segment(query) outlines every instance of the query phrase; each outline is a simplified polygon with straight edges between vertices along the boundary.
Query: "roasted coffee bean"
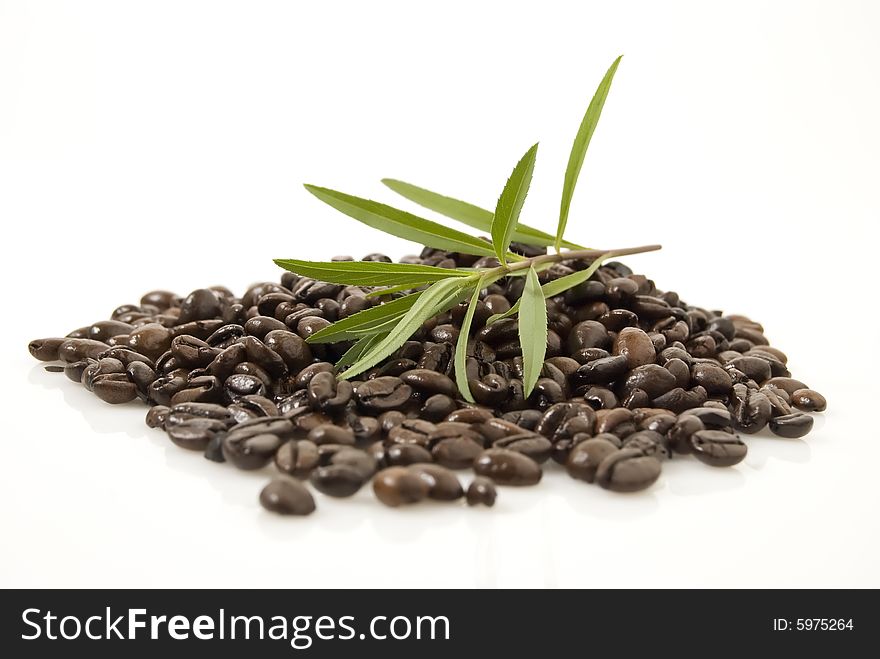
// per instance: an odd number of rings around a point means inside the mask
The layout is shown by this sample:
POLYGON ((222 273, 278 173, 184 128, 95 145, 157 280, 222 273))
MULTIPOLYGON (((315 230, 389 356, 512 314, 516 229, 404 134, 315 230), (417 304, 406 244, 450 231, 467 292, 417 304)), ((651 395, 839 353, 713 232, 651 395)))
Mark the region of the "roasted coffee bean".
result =
POLYGON ((490 407, 502 405, 510 396, 510 387, 509 382, 499 375, 491 374, 485 376, 480 380, 468 380, 468 386, 475 400, 478 404, 490 407))
POLYGON ((31 355, 35 358, 41 361, 56 361, 60 359, 59 352, 60 346, 68 340, 67 338, 47 338, 34 340, 29 343, 28 348, 31 355))
POLYGON ((733 385, 729 373, 718 365, 706 362, 694 364, 691 370, 691 376, 695 384, 703 386, 708 395, 723 394, 727 394, 733 385))
POLYGON ((826 399, 819 393, 810 389, 798 389, 791 394, 791 401, 798 409, 809 412, 821 412, 825 410, 827 406, 826 399))
POLYGON ((693 454, 701 461, 711 466, 721 467, 734 465, 740 462, 746 457, 747 447, 738 436, 719 430, 702 430, 694 433, 690 439, 690 444, 693 454))
POLYGON ((307 515, 313 513, 316 507, 314 500, 307 488, 296 480, 284 478, 274 478, 266 485, 260 493, 259 499, 262 506, 268 511, 284 515, 307 515))
POLYGON ((450 469, 462 469, 470 467, 473 463, 475 458, 483 451, 482 443, 467 435, 464 431, 456 432, 450 436, 437 438, 446 429, 441 429, 432 433, 429 438, 429 442, 433 459, 439 464, 450 469))
POLYGON ((732 419, 731 415, 726 409, 709 407, 701 407, 688 410, 684 414, 695 416, 702 421, 706 429, 722 429, 731 427, 732 423, 732 419))
POLYGON ((127 366, 133 362, 139 361, 144 363, 158 371, 158 365, 148 357, 133 350, 119 346, 114 347, 110 347, 99 355, 99 358, 112 358, 120 361, 127 366))
POLYGON ((354 434, 356 442, 362 442, 371 441, 380 435, 381 428, 378 420, 372 417, 364 416, 358 416, 351 412, 347 418, 349 426, 354 434))
POLYGON ((305 367, 296 374, 294 382, 297 389, 303 389, 307 387, 312 378, 317 374, 323 372, 334 373, 334 366, 328 362, 318 362, 305 367))
POLYGON ((596 413, 596 420, 594 426, 595 434, 610 433, 622 438, 635 431, 635 424, 633 420, 633 414, 631 410, 624 408, 618 408, 610 410, 601 410, 596 413))
POLYGON ((769 422, 770 431, 781 437, 790 438, 799 438, 809 433, 813 426, 813 418, 806 414, 797 412, 773 418, 769 422))
POLYGON ((705 390, 701 386, 697 386, 689 390, 687 390, 677 387, 653 399, 652 404, 656 407, 668 410, 674 413, 680 413, 684 411, 704 405, 707 400, 707 395, 705 390))
POLYGON ((62 361, 69 363, 80 361, 84 359, 98 359, 110 348, 107 344, 102 342, 84 338, 76 338, 63 341, 58 347, 58 358, 62 361))
POLYGON ((91 361, 83 372, 81 382, 89 391, 93 391, 93 385, 95 378, 101 375, 118 374, 124 374, 126 370, 124 365, 118 360, 111 358, 103 358, 96 361, 91 361))
POLYGON ((497 496, 495 485, 489 478, 478 476, 472 480, 467 489, 466 494, 466 500, 469 506, 484 505, 488 507, 494 506, 497 496))
POLYGON ((619 332, 623 329, 629 327, 637 327, 639 319, 637 315, 630 310, 621 308, 619 309, 612 309, 600 316, 597 320, 610 332, 619 332))
POLYGON ((208 444, 218 433, 222 433, 226 428, 224 423, 215 419, 193 417, 176 424, 165 424, 166 432, 173 443, 182 448, 193 450, 204 451, 208 444))
POLYGON ((112 373, 110 374, 100 375, 96 376, 92 384, 92 391, 103 401, 113 404, 120 404, 129 402, 133 400, 137 397, 137 388, 128 378, 126 374, 122 373, 112 373))
POLYGON ((748 434, 756 433, 766 426, 772 415, 771 405, 769 399, 764 393, 750 389, 743 385, 735 385, 735 402, 733 408, 732 419, 734 428, 739 431, 748 434))
POLYGON ((170 405, 172 398, 186 386, 187 382, 185 378, 178 376, 160 376, 149 387, 148 394, 149 400, 161 405, 170 405))
POLYGON ((227 408, 219 405, 209 403, 189 402, 174 405, 171 409, 172 413, 193 417, 197 417, 225 421, 229 421, 230 415, 227 408))
POLYGON ((352 398, 353 390, 351 383, 345 380, 338 380, 334 374, 326 372, 321 372, 314 375, 309 382, 307 389, 310 403, 315 409, 326 410, 333 410, 345 407, 352 398))
POLYGON ((591 483, 595 481, 596 473, 599 465, 605 458, 618 450, 619 446, 603 438, 594 438, 578 443, 570 452, 566 464, 566 470, 571 477, 591 483))
POLYGON ((373 480, 373 487, 375 495, 382 503, 390 507, 397 507, 401 505, 416 503, 427 498, 430 488, 428 482, 408 467, 393 466, 380 471, 373 480))
POLYGON ((457 388, 453 380, 447 376, 428 369, 414 369, 401 374, 400 379, 414 389, 414 390, 428 394, 444 394, 448 396, 457 396, 458 392, 457 388))
POLYGON ((169 407, 161 405, 156 405, 150 408, 146 416, 146 424, 150 427, 164 429, 165 422, 170 411, 169 407))
POLYGON ((232 402, 238 401, 242 396, 255 395, 263 396, 266 392, 263 381, 254 375, 237 373, 228 377, 223 386, 224 396, 227 401, 232 402))
POLYGON ((383 376, 361 383, 354 392, 358 405, 368 411, 377 412, 401 408, 409 401, 412 394, 412 388, 397 377, 383 376))
POLYGON ((624 327, 618 334, 613 344, 614 355, 623 355, 626 359, 627 368, 631 370, 639 366, 654 363, 656 355, 655 349, 650 337, 642 330, 636 327, 624 327))
POLYGON ((291 373, 298 373, 313 361, 313 353, 311 347, 298 335, 283 329, 274 329, 265 335, 265 345, 280 357, 291 373))
POLYGON ((530 432, 522 432, 522 433, 511 435, 495 440, 492 444, 493 448, 503 448, 521 453, 529 457, 539 464, 545 462, 550 456, 554 445, 545 437, 536 433, 530 432))
POLYGON ((595 320, 585 320, 575 325, 569 334, 568 339, 568 350, 571 355, 585 348, 601 348, 606 349, 611 347, 611 339, 603 325, 595 320))
POLYGON ((148 364, 139 362, 131 362, 126 368, 126 372, 130 380, 135 384, 138 394, 142 399, 147 400, 150 385, 156 380, 157 376, 154 370, 148 364))
POLYGON ((666 369, 656 364, 647 364, 631 370, 622 382, 621 390, 627 392, 637 388, 643 390, 652 399, 656 398, 675 388, 676 384, 675 377, 666 369))
POLYGON ((257 316, 248 319, 244 325, 244 331, 249 335, 254 336, 262 341, 268 333, 274 330, 287 331, 287 325, 281 321, 269 316, 257 316))
POLYGON ((584 401, 595 410, 604 409, 612 409, 618 406, 618 400, 615 394, 605 387, 589 387, 583 395, 584 401))
POLYGON ((704 424, 698 417, 684 414, 682 413, 667 434, 670 447, 675 453, 682 454, 689 454, 692 450, 690 442, 692 436, 697 432, 705 430, 704 424))
POLYGON ((225 459, 240 469, 247 470, 261 469, 274 459, 275 454, 282 444, 282 439, 276 434, 266 433, 243 437, 229 433, 223 441, 222 448, 223 455, 225 459))
POLYGON ((648 430, 639 430, 627 436, 622 443, 622 447, 626 449, 636 449, 641 450, 643 454, 652 456, 661 459, 666 459, 671 458, 668 440, 665 436, 657 432, 648 430))
POLYGON ((767 361, 757 357, 750 357, 742 356, 732 360, 727 364, 742 372, 748 377, 759 383, 762 383, 771 377, 771 371, 769 363, 767 361))
POLYGON ((456 410, 456 404, 453 398, 444 394, 434 394, 427 399, 419 412, 419 417, 436 423, 440 422, 456 410))
POLYGON ((260 340, 252 336, 247 336, 242 339, 242 344, 245 348, 248 360, 255 363, 265 370, 273 377, 280 377, 286 374, 288 370, 286 365, 281 356, 280 356, 260 340))
MULTIPOLYGON (((670 372, 675 379, 676 387, 685 389, 689 387, 691 380, 691 374, 690 369, 686 363, 679 359, 670 359, 664 364, 664 368, 670 372)), ((723 371, 719 366, 719 370, 723 371)))
POLYGON ((315 489, 331 497, 340 498, 352 496, 363 486, 367 479, 360 468, 345 464, 333 464, 316 468, 309 477, 310 482, 315 489))
POLYGON ((425 420, 417 419, 405 419, 399 424, 395 426, 388 431, 388 437, 389 443, 397 443, 416 444, 426 447, 429 445, 432 434, 437 430, 438 426, 425 420))
POLYGON ((246 350, 242 344, 234 344, 220 351, 206 368, 207 373, 216 377, 224 382, 234 371, 236 367, 247 360, 246 350))
POLYGON ((384 458, 389 466, 394 465, 404 466, 419 463, 432 463, 433 459, 430 451, 421 445, 413 443, 402 443, 391 445, 384 450, 384 458))
POLYGON ((217 317, 221 311, 221 307, 219 299, 214 291, 207 289, 197 289, 188 295, 183 301, 180 306, 180 314, 178 317, 178 325, 180 325, 194 321, 211 319, 217 317))
POLYGON ((496 484, 523 486, 536 484, 541 480, 542 472, 540 465, 530 458, 520 453, 506 449, 492 448, 484 451, 474 460, 473 465, 474 471, 479 475, 491 478, 496 484))
POLYGON ((440 501, 454 501, 464 496, 464 491, 456 475, 451 471, 443 466, 432 464, 413 464, 408 468, 425 481, 428 486, 428 498, 440 501))
POLYGON ((608 384, 618 379, 626 373, 627 369, 627 360, 625 356, 621 355, 617 355, 593 360, 586 363, 577 370, 572 377, 573 384, 577 386, 595 384, 608 384))
POLYGON ((595 482, 605 489, 617 492, 634 492, 648 488, 658 479, 661 472, 661 463, 656 457, 646 456, 640 449, 621 449, 603 458, 596 471, 595 482))
POLYGON ((320 424, 311 429, 308 434, 308 439, 317 445, 328 444, 337 444, 354 445, 355 441, 355 437, 353 432, 350 428, 342 427, 332 424, 320 424))
POLYGON ((463 408, 450 413, 444 420, 448 422, 458 422, 472 424, 481 423, 493 417, 492 413, 488 409, 471 407, 472 408, 463 408))
POLYGON ((318 447, 312 442, 308 440, 288 440, 280 446, 274 456, 274 461, 278 470, 291 476, 302 479, 306 478, 319 465, 319 458, 318 447))

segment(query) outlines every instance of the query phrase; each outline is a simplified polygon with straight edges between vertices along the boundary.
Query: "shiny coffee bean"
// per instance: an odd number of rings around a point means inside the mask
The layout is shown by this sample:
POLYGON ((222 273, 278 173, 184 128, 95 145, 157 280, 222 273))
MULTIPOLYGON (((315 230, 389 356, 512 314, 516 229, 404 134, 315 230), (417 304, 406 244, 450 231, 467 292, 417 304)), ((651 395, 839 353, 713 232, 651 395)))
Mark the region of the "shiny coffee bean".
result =
POLYGON ((427 448, 429 446, 431 435, 437 430, 438 426, 422 419, 404 419, 398 424, 391 428, 388 433, 388 442, 391 444, 416 444, 427 448))
POLYGON ((384 376, 361 383, 355 391, 355 398, 359 406, 368 411, 377 412, 401 408, 409 401, 412 394, 412 388, 398 377, 384 376))
POLYGON ((524 432, 507 436, 494 441, 492 447, 506 449, 524 454, 536 462, 540 464, 550 458, 553 448, 553 444, 545 437, 536 433, 530 432, 524 432))
POLYGON ((464 491, 456 475, 451 471, 443 466, 432 464, 414 464, 408 467, 428 484, 428 498, 439 501, 454 501, 464 496, 464 491))
POLYGON ((808 412, 821 412, 825 410, 827 406, 826 398, 814 390, 808 389, 798 389, 791 394, 791 402, 799 409, 808 412))
POLYGON ((354 495, 364 484, 369 477, 365 477, 362 469, 346 464, 332 464, 316 468, 309 477, 310 482, 315 489, 331 497, 342 498, 354 495))
POLYGON ((320 424, 311 429, 308 433, 308 439, 317 445, 330 444, 354 445, 355 441, 355 437, 353 432, 350 428, 342 427, 332 424, 320 424))
POLYGON ((701 461, 711 466, 721 467, 734 465, 740 462, 746 457, 747 447, 738 436, 719 430, 702 430, 693 434, 690 439, 690 443, 693 454, 701 461))
POLYGON ((596 471, 595 480, 602 488, 617 492, 634 492, 648 488, 658 479, 661 472, 661 463, 657 458, 644 455, 640 449, 621 449, 603 458, 596 471))
POLYGON ((277 434, 265 433, 247 437, 238 436, 231 433, 225 437, 222 446, 222 451, 225 459, 240 469, 247 470, 259 469, 269 464, 282 444, 282 440, 277 434))
POLYGON ((224 423, 215 419, 193 417, 173 425, 165 424, 166 431, 170 439, 178 446, 185 449, 203 451, 214 437, 225 431, 226 427, 224 423))
POLYGON ((384 451, 384 458, 388 465, 403 466, 420 463, 431 463, 433 460, 431 453, 428 449, 418 444, 394 444, 387 447, 384 451))
POLYGON ((780 437, 791 438, 799 438, 809 433, 813 426, 813 418, 806 414, 796 412, 791 414, 780 416, 773 418, 769 421, 769 427, 772 432, 780 437))
POLYGON ((467 489, 466 494, 466 500, 469 506, 484 505, 488 507, 494 506, 497 496, 497 492, 494 483, 488 478, 477 476, 472 480, 467 489))
POLYGON ((316 508, 313 497, 305 486, 295 480, 280 477, 272 480, 264 487, 259 496, 260 504, 268 511, 284 515, 307 515, 312 513, 316 508))
POLYGON ((484 451, 474 460, 473 465, 474 471, 479 475, 491 478, 495 483, 506 485, 524 486, 537 484, 541 480, 542 472, 540 465, 530 458, 520 453, 506 449, 492 448, 484 451))
POLYGON ((426 369, 414 369, 401 374, 400 379, 417 391, 429 394, 442 394, 453 397, 458 396, 458 390, 456 385, 452 379, 441 373, 426 369))
POLYGON ((122 373, 113 373, 109 374, 96 376, 92 384, 92 391, 102 400, 111 404, 121 404, 129 402, 133 400, 137 397, 137 387, 128 378, 126 374, 122 373))
POLYGON ((60 359, 59 354, 59 347, 69 339, 65 338, 47 338, 34 340, 29 343, 28 348, 31 355, 35 358, 41 361, 56 361, 60 359))
POLYGON ((319 465, 319 458, 318 447, 312 442, 308 440, 289 440, 282 444, 275 453, 274 460, 277 470, 300 479, 306 478, 319 465))
POLYGON ((373 489, 376 497, 384 504, 390 507, 396 507, 421 501, 428 497, 430 486, 419 474, 407 467, 393 466, 380 471, 373 480, 373 489))
POLYGON ((146 424, 150 427, 164 429, 165 422, 170 411, 169 407, 161 405, 155 405, 150 408, 146 416, 146 424))
POLYGON ((628 370, 647 364, 653 364, 656 356, 654 345, 647 333, 636 327, 625 327, 619 331, 613 345, 614 354, 625 356, 628 370))
POLYGON ((309 382, 307 388, 310 403, 315 409, 326 410, 334 410, 346 406, 353 396, 353 386, 346 380, 339 380, 333 373, 321 372, 314 375, 309 382))
POLYGON ((609 455, 617 451, 619 446, 604 438, 594 438, 578 443, 570 452, 566 464, 566 470, 572 478, 582 480, 593 484, 599 464, 609 455))

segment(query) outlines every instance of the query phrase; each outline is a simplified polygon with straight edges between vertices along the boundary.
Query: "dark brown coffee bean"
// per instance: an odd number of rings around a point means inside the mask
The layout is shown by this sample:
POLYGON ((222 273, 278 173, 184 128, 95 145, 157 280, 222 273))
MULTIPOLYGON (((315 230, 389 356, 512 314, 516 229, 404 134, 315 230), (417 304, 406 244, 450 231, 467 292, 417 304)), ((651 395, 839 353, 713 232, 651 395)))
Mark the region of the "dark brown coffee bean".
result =
POLYGON ((475 472, 479 475, 489 477, 497 484, 523 486, 536 484, 541 480, 542 472, 540 465, 530 458, 520 453, 504 449, 492 448, 484 451, 474 460, 473 467, 475 472))
POLYGON ((683 414, 678 417, 676 422, 667 434, 669 441, 670 447, 675 453, 682 454, 687 454, 692 452, 690 441, 692 436, 697 432, 705 430, 703 423, 698 417, 683 414))
POLYGON ((620 330, 613 344, 614 354, 625 356, 628 370, 647 364, 653 364, 656 356, 654 345, 647 333, 636 327, 626 327, 620 330))
POLYGON ((821 412, 825 410, 827 406, 826 399, 819 393, 810 389, 797 389, 791 395, 791 401, 798 409, 809 412, 821 412))
POLYGON ((606 457, 619 449, 618 445, 602 438, 594 438, 578 443, 570 452, 566 464, 566 470, 572 478, 583 480, 589 483, 593 483, 599 465, 606 457))
POLYGON ((702 406, 707 402, 707 395, 705 390, 699 385, 689 390, 686 390, 679 387, 674 388, 664 394, 653 399, 652 404, 656 407, 665 409, 675 413, 680 413, 690 409, 702 406))
POLYGON ((331 424, 320 424, 311 429, 308 434, 308 439, 317 445, 328 444, 335 444, 354 445, 355 441, 355 437, 353 432, 350 428, 346 428, 331 424))
POLYGON ((622 449, 606 456, 598 466, 595 477, 595 482, 605 489, 617 492, 634 492, 648 488, 658 479, 661 472, 661 463, 657 458, 644 455, 640 449, 622 449))
POLYGON ((412 471, 407 467, 393 466, 380 471, 373 480, 373 487, 376 497, 384 504, 390 507, 397 507, 401 505, 416 503, 427 498, 430 488, 429 484, 419 474, 412 471))
POLYGON ((165 422, 165 429, 170 439, 178 446, 185 449, 203 451, 214 437, 223 432, 226 427, 224 423, 215 419, 192 417, 175 424, 165 422))
POLYGON ((441 421, 456 410, 456 403, 451 397, 444 394, 434 394, 427 399, 419 412, 419 417, 436 423, 441 421))
POLYGON ((473 463, 475 458, 483 452, 483 444, 465 436, 453 436, 436 441, 432 440, 431 454, 435 462, 450 469, 464 469, 470 467, 473 463))
POLYGON ((611 340, 605 327, 600 323, 594 320, 586 320, 575 325, 569 334, 568 339, 568 346, 569 354, 574 354, 585 348, 601 348, 606 349, 611 347, 611 340))
POLYGON ((352 496, 362 487, 366 480, 361 470, 353 466, 342 464, 332 464, 327 466, 316 468, 310 475, 310 482, 315 489, 331 497, 342 498, 352 496))
POLYGON ((469 506, 484 505, 488 507, 494 506, 497 496, 495 485, 490 479, 480 476, 476 476, 471 482, 468 487, 466 494, 466 499, 469 506))
POLYGON ((257 364, 273 377, 281 377, 287 374, 288 370, 287 366, 281 357, 260 340, 252 336, 246 336, 241 341, 245 348, 248 361, 253 362, 257 364))
POLYGON ((284 515, 307 515, 312 513, 316 508, 314 500, 307 488, 296 480, 285 478, 275 478, 266 485, 261 492, 259 498, 261 505, 268 511, 284 515))
POLYGON ((359 384, 354 393, 358 404, 367 411, 378 412, 401 408, 408 403, 412 394, 412 388, 397 377, 383 376, 359 384))
POLYGON ((401 374, 400 379, 417 391, 429 394, 444 394, 448 396, 454 397, 458 395, 457 387, 452 379, 445 375, 431 370, 419 368, 411 370, 401 374))
POLYGON ((253 470, 262 468, 272 461, 277 451, 282 444, 281 438, 277 434, 266 433, 245 437, 229 433, 223 441, 222 448, 223 455, 225 459, 240 469, 247 470, 253 470))
POLYGON ((428 498, 440 501, 454 501, 464 496, 464 491, 457 477, 452 471, 439 465, 431 464, 414 464, 408 467, 428 484, 428 498))
POLYGON ((727 364, 733 367, 745 374, 748 377, 759 383, 763 383, 771 377, 771 371, 769 363, 767 361, 757 357, 748 357, 742 356, 732 360, 727 364))
POLYGON ((640 430, 627 436, 623 441, 622 448, 627 449, 638 449, 645 455, 649 455, 662 460, 671 457, 667 438, 663 435, 654 431, 646 430, 640 430))
POLYGON ((47 338, 34 340, 29 343, 28 348, 31 355, 35 358, 41 361, 56 361, 60 359, 59 352, 60 346, 69 340, 66 338, 47 338))
POLYGON ((133 400, 137 397, 137 387, 128 378, 126 374, 122 373, 112 373, 96 376, 92 384, 92 391, 103 401, 113 404, 121 404, 129 402, 133 400))
POLYGON ((384 451, 384 457, 388 466, 403 466, 420 463, 430 463, 434 461, 429 450, 418 444, 409 444, 403 443, 390 445, 384 451))
POLYGON ((405 419, 399 424, 393 427, 388 433, 388 437, 389 443, 417 444, 427 448, 429 444, 431 435, 436 431, 438 426, 425 420, 417 419, 405 419))
POLYGON ((610 410, 601 410, 596 413, 596 420, 594 426, 595 434, 610 433, 622 438, 635 431, 635 424, 632 411, 625 408, 618 408, 610 410))
POLYGON ((283 361, 291 373, 298 373, 313 361, 313 352, 309 344, 304 341, 300 336, 284 329, 275 329, 267 333, 264 338, 266 346, 276 353, 283 361))
POLYGON ((790 438, 799 438, 809 433, 813 426, 813 418, 806 414, 796 412, 791 414, 774 417, 769 422, 770 431, 781 437, 790 438))
POLYGON ((725 408, 702 407, 687 410, 685 414, 695 416, 702 421, 706 429, 723 429, 732 427, 732 416, 725 408))
POLYGON ((695 433, 691 436, 690 441, 692 452, 699 460, 709 465, 718 467, 731 466, 740 462, 744 459, 747 453, 747 447, 738 436, 719 430, 703 430, 695 433))
POLYGON ((211 319, 220 315, 221 309, 220 301, 214 291, 207 289, 197 289, 188 295, 183 301, 180 306, 180 314, 178 317, 178 325, 180 325, 194 321, 211 319))
POLYGON ((282 444, 274 455, 275 464, 279 471, 294 477, 301 479, 307 478, 312 471, 318 466, 319 460, 318 447, 312 442, 308 440, 289 440, 282 444))
POLYGON ((321 372, 314 375, 309 382, 307 387, 310 404, 316 409, 325 410, 333 410, 346 406, 352 397, 353 389, 351 383, 345 380, 338 380, 333 373, 321 372))
POLYGON ((451 413, 443 420, 447 422, 459 422, 471 424, 481 423, 493 417, 491 411, 483 408, 462 408, 451 413))
POLYGON ((572 377, 572 382, 576 386, 595 384, 608 384, 622 377, 627 371, 627 358, 623 355, 616 355, 593 360, 586 363, 579 368, 572 377))
POLYGON ((88 358, 93 359, 99 359, 110 347, 105 343, 83 338, 77 338, 64 340, 58 347, 58 358, 62 361, 69 363, 80 361, 88 358))
POLYGON ((771 403, 766 395, 762 392, 749 389, 744 385, 739 384, 734 386, 735 395, 732 419, 734 428, 746 434, 753 434, 763 429, 769 421, 772 415, 771 403))
POLYGON ((165 422, 170 411, 170 407, 159 405, 155 405, 150 408, 146 416, 146 424, 150 427, 164 429, 165 422))

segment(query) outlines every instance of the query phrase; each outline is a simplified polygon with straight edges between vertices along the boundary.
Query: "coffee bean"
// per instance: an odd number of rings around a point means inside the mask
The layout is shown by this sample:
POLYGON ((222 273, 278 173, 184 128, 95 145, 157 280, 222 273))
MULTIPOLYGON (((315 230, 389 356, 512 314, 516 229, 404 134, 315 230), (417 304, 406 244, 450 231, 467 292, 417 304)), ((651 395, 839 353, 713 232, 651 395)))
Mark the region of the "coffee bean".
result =
POLYGON ((826 399, 819 393, 813 390, 807 388, 795 390, 791 395, 792 402, 798 409, 809 412, 821 412, 825 410, 827 406, 826 399))
POLYGON ((331 497, 340 498, 352 496, 362 487, 366 480, 361 470, 350 465, 342 464, 332 464, 330 465, 316 468, 311 474, 309 480, 315 489, 331 497))
POLYGON ((225 459, 240 469, 247 470, 253 470, 262 468, 272 461, 276 452, 282 444, 282 440, 277 434, 265 433, 245 437, 231 433, 225 437, 222 446, 222 451, 225 459))
POLYGON ((722 429, 731 427, 732 423, 732 419, 731 415, 726 409, 722 409, 709 407, 701 407, 688 410, 686 414, 695 416, 702 421, 706 429, 722 429))
POLYGON ((33 357, 41 361, 56 361, 60 359, 59 352, 60 346, 69 340, 65 338, 47 338, 45 339, 39 339, 31 341, 28 346, 29 351, 33 357))
POLYGON ((434 394, 427 399, 419 412, 419 416, 424 419, 434 422, 440 422, 456 410, 456 404, 453 398, 444 394, 434 394))
POLYGON ((506 485, 524 486, 537 484, 541 479, 542 474, 541 467, 532 459, 520 453, 506 449, 492 448, 484 451, 474 460, 473 465, 474 471, 479 475, 491 478, 495 483, 506 485))
POLYGON ((193 417, 174 424, 165 423, 165 429, 170 439, 178 446, 185 449, 203 451, 211 440, 219 433, 225 431, 226 427, 224 423, 215 419, 193 417))
POLYGON ((317 445, 328 444, 341 444, 354 445, 355 441, 354 433, 350 428, 346 428, 330 424, 320 424, 311 429, 308 434, 308 439, 317 445))
POLYGON ((566 470, 572 478, 583 480, 589 483, 593 483, 600 463, 609 455, 617 451, 620 447, 604 438, 593 438, 579 443, 572 449, 566 462, 566 470))
POLYGON ((692 452, 690 440, 695 433, 706 429, 703 423, 698 417, 682 413, 667 434, 669 441, 670 447, 675 453, 682 454, 687 454, 692 452))
POLYGON ((724 369, 717 365, 709 363, 698 363, 693 365, 691 372, 691 376, 695 384, 703 386, 709 395, 722 394, 728 393, 732 385, 732 381, 728 373, 724 369))
POLYGON ((291 373, 298 373, 313 361, 313 352, 310 346, 298 335, 283 329, 274 329, 265 334, 264 338, 266 346, 277 354, 283 361, 291 373))
POLYGON ((656 355, 654 345, 647 333, 636 327, 626 327, 620 330, 613 344, 614 354, 625 356, 627 367, 630 370, 642 365, 654 363, 656 355))
POLYGON ((373 480, 373 487, 376 497, 384 504, 390 507, 396 507, 421 501, 427 498, 431 486, 418 474, 407 467, 393 466, 380 471, 373 480))
POLYGON ((657 432, 649 430, 641 430, 628 435, 623 441, 622 448, 627 449, 639 449, 643 454, 662 459, 667 459, 671 457, 667 438, 663 435, 657 432))
POLYGON ((400 379, 417 391, 429 394, 444 394, 448 396, 454 397, 458 395, 457 387, 451 378, 435 371, 424 369, 414 369, 401 374, 400 379))
POLYGON ((353 389, 351 383, 345 380, 339 380, 332 373, 321 372, 314 375, 309 382, 307 387, 310 404, 316 409, 333 410, 346 406, 352 397, 353 389))
POLYGON ((389 466, 394 465, 403 466, 420 463, 431 463, 433 459, 430 451, 421 445, 412 443, 408 444, 404 443, 402 444, 394 444, 388 447, 384 451, 384 458, 389 466))
POLYGON ((675 388, 676 384, 675 377, 666 369, 656 364, 647 364, 631 370, 622 382, 621 390, 628 392, 636 388, 641 389, 652 399, 656 398, 675 388))
POLYGON ((690 443, 693 454, 701 461, 708 465, 720 467, 733 465, 742 461, 746 457, 747 447, 739 437, 720 430, 702 430, 693 434, 690 439, 690 443))
POLYGON ((113 374, 98 375, 95 379, 92 385, 92 390, 100 399, 112 404, 121 404, 129 402, 133 400, 137 397, 137 387, 128 378, 126 374, 122 373, 111 373, 113 374))
POLYGON ((383 376, 361 383, 354 392, 358 405, 368 411, 379 412, 403 407, 410 399, 412 392, 412 388, 397 377, 383 376))
POLYGON ((417 474, 428 486, 428 498, 440 501, 454 501, 464 496, 464 491, 456 475, 450 470, 439 465, 431 464, 414 464, 409 466, 409 470, 417 474))
POLYGON ((773 418, 769 422, 770 431, 781 437, 790 438, 799 438, 809 433, 813 426, 813 418, 806 414, 797 412, 773 418))
POLYGON ((771 417, 771 405, 769 399, 764 393, 749 389, 744 385, 734 385, 735 399, 732 418, 734 428, 746 434, 752 434, 758 432, 766 426, 771 417))
POLYGON ((595 480, 602 488, 617 492, 634 492, 648 488, 658 479, 661 472, 661 463, 656 457, 646 456, 640 449, 621 449, 603 458, 596 471, 595 480))
POLYGON ((524 432, 519 434, 511 435, 496 440, 492 445, 495 448, 499 448, 506 449, 521 453, 529 457, 536 462, 540 464, 546 461, 551 455, 553 444, 546 438, 536 433, 530 432, 524 432))
POLYGON ((282 444, 278 449, 274 457, 275 464, 278 470, 291 476, 302 479, 307 478, 312 471, 318 466, 319 460, 318 447, 312 442, 308 440, 289 440, 282 444))
POLYGON ((428 447, 432 433, 436 431, 438 426, 425 420, 417 419, 404 419, 401 423, 393 427, 388 433, 388 437, 389 443, 394 443, 417 444, 424 447, 428 447))
POLYGON ((285 478, 275 478, 266 485, 261 492, 259 498, 261 505, 268 511, 284 515, 309 515, 316 509, 314 500, 307 488, 297 481, 285 478))
POLYGON ((732 360, 727 364, 742 372, 748 377, 760 383, 762 383, 771 377, 771 371, 769 363, 767 361, 757 357, 748 357, 742 356, 732 360))
POLYGON ((495 485, 489 478, 478 476, 472 480, 467 489, 466 494, 466 500, 469 506, 484 505, 488 507, 494 506, 497 496, 495 485))
POLYGON ((180 313, 178 317, 178 325, 184 324, 194 321, 211 319, 219 315, 221 309, 219 300, 216 294, 212 291, 208 289, 197 289, 191 293, 185 298, 180 306, 180 313))
POLYGON ((152 428, 160 428, 164 429, 165 421, 171 409, 162 405, 155 405, 150 408, 146 416, 146 424, 152 428))
POLYGON ((104 352, 108 351, 109 347, 106 343, 84 338, 77 338, 73 339, 68 339, 59 344, 58 349, 58 358, 62 361, 69 363, 80 361, 87 358, 94 359, 98 359, 104 352))

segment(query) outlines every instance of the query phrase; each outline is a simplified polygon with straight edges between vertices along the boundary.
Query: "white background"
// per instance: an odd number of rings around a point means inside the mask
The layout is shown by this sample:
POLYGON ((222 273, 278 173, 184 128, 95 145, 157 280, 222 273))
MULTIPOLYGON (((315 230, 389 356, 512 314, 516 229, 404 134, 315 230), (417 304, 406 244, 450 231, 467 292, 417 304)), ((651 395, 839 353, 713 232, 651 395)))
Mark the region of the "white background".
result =
POLYGON ((0 586, 880 586, 880 434, 877 423, 877 234, 880 163, 880 5, 872 2, 602 3, 180 2, 0 2, 0 224, 3 228, 2 427, 0 434, 0 586), (342 502, 317 496, 318 513, 306 519, 283 519, 261 511, 256 496, 268 475, 237 472, 181 450, 143 423, 143 406, 109 407, 60 375, 46 373, 27 355, 27 340, 69 332, 156 287, 179 291, 222 282, 240 293, 251 282, 279 277, 271 257, 323 258, 382 250, 396 257, 418 249, 356 224, 322 205, 300 187, 305 181, 397 203, 378 179, 396 176, 491 208, 511 168, 530 144, 541 139, 538 166, 523 220, 553 232, 567 153, 588 100, 613 58, 625 54, 582 172, 569 223, 570 237, 603 248, 662 241, 662 253, 630 257, 627 262, 692 303, 747 314, 764 323, 771 341, 788 353, 793 374, 827 395, 830 409, 804 441, 755 437, 744 464, 718 471, 686 458, 668 463, 658 484, 642 495, 620 496, 571 480, 554 468, 534 490, 502 489, 494 510, 428 504, 396 512, 375 503, 369 490, 342 502))

